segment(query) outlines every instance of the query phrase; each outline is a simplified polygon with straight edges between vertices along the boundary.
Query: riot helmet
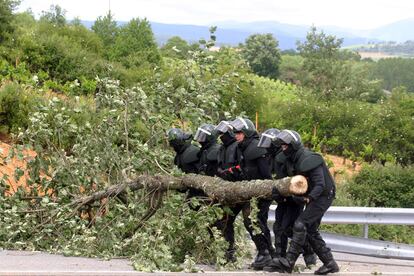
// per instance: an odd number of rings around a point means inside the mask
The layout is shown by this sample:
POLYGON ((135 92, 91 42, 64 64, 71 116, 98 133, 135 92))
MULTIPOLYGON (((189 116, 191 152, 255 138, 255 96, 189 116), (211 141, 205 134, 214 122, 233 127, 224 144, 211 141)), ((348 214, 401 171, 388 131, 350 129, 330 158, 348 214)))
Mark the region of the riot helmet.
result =
POLYGON ((216 135, 215 126, 211 124, 202 124, 197 130, 193 139, 200 143, 210 142, 214 140, 216 140, 216 135))
POLYGON ((263 148, 270 148, 272 144, 272 143, 276 142, 277 138, 276 138, 277 136, 280 132, 280 130, 275 128, 271 128, 262 133, 258 144, 257 146, 263 148))
POLYGON ((298 150, 302 145, 302 143, 300 135, 296 131, 290 130, 284 129, 286 130, 281 131, 276 137, 279 143, 282 144, 287 144, 292 146, 293 150, 298 150))
POLYGON ((191 139, 192 138, 192 134, 183 132, 181 129, 177 128, 172 128, 167 131, 168 142, 175 141, 183 141, 183 142, 191 139))
POLYGON ((192 134, 183 132, 181 129, 176 128, 172 128, 167 131, 167 136, 169 143, 170 146, 173 147, 176 152, 177 152, 181 151, 186 144, 189 144, 192 137, 192 134))
POLYGON ((230 123, 229 121, 224 121, 224 120, 220 122, 215 128, 216 132, 220 134, 224 134, 225 133, 233 130, 233 128, 230 123))
POLYGON ((252 121, 246 118, 242 118, 240 117, 234 120, 230 123, 233 128, 234 133, 239 132, 243 132, 246 137, 251 137, 257 133, 255 126, 252 121))

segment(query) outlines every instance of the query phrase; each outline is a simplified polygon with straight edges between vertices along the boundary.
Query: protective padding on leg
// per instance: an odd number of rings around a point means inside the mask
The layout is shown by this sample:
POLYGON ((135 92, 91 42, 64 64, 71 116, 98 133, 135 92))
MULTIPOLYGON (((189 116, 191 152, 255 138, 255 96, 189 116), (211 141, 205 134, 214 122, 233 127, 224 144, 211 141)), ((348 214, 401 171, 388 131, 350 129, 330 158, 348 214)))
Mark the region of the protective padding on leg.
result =
POLYGON ((305 244, 307 231, 306 232, 306 227, 304 223, 302 221, 298 220, 296 221, 295 222, 293 228, 292 243, 293 243, 298 246, 302 249, 303 245, 305 244))

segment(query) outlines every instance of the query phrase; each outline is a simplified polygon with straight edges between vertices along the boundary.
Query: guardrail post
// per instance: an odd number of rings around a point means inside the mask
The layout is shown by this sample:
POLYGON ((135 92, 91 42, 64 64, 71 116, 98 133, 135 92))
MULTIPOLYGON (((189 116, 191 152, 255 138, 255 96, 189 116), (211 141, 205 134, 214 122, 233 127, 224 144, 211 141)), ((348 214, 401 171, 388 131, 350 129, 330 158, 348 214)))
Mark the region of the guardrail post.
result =
POLYGON ((364 224, 363 234, 364 238, 368 239, 368 232, 369 228, 368 224, 364 224))

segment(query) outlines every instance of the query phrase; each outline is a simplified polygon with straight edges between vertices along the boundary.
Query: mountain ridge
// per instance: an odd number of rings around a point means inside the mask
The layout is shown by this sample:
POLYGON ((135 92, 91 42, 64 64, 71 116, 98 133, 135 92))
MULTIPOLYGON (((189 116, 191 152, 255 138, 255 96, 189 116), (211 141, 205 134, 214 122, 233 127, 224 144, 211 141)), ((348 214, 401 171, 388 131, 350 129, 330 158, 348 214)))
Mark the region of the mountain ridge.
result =
MULTIPOLYGON (((236 46, 240 43, 243 43, 248 36, 255 33, 272 33, 279 42, 279 46, 282 50, 295 49, 297 41, 304 41, 311 26, 289 24, 276 21, 258 21, 250 22, 223 21, 212 24, 217 26, 216 36, 218 45, 225 45, 236 46)), ((316 26, 318 30, 322 30, 326 33, 344 39, 343 46, 347 46, 359 44, 365 44, 369 42, 388 41, 404 42, 408 40, 414 40, 414 18, 410 18, 401 20, 372 29, 368 30, 357 30, 333 26, 316 26)), ((174 24, 154 22, 150 22, 153 31, 158 44, 163 45, 171 36, 179 36, 191 43, 196 42, 200 39, 209 37, 209 30, 210 26, 205 26, 189 24, 174 24)), ((82 24, 89 28, 93 25, 93 21, 82 21, 82 24)), ((119 26, 128 22, 118 21, 119 26)))

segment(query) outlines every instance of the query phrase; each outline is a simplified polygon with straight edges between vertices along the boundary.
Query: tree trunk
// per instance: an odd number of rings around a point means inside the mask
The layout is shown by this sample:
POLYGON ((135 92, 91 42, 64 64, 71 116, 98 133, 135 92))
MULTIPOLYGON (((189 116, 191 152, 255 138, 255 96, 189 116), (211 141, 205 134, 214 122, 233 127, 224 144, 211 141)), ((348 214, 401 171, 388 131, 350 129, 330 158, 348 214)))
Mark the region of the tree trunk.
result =
POLYGON ((178 177, 167 175, 159 175, 155 176, 143 175, 138 176, 136 180, 118 185, 111 186, 106 189, 76 200, 72 202, 72 205, 80 207, 84 205, 88 205, 103 198, 113 197, 121 193, 128 188, 133 191, 144 188, 151 191, 180 190, 186 190, 189 188, 193 188, 201 190, 210 198, 225 205, 231 205, 240 202, 247 201, 254 197, 270 199, 272 194, 272 188, 276 187, 282 195, 287 196, 293 194, 302 194, 306 192, 307 188, 307 180, 302 176, 287 177, 279 180, 257 180, 233 182, 229 182, 217 177, 213 177, 191 174, 178 177))

